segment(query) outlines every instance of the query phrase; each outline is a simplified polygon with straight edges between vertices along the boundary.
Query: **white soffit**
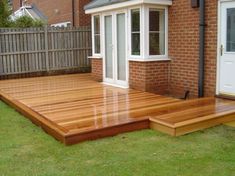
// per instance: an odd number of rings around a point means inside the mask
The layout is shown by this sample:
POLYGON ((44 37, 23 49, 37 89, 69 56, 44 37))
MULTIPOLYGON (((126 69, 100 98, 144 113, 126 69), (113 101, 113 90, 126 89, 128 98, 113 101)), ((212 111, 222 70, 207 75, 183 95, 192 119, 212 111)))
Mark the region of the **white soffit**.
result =
POLYGON ((124 8, 137 5, 146 4, 163 5, 168 6, 172 5, 172 0, 131 0, 133 1, 129 1, 117 3, 113 4, 100 7, 89 9, 85 10, 86 15, 87 14, 91 14, 98 13, 111 10, 117 9, 124 8))

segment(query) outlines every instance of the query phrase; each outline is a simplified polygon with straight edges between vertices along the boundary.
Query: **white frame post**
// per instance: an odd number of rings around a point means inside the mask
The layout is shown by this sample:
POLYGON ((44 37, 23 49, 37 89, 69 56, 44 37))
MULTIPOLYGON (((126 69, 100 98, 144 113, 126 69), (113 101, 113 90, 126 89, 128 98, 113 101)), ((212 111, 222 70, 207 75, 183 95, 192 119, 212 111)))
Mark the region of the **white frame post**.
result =
POLYGON ((102 19, 101 14, 92 14, 91 19, 92 36, 92 57, 94 57, 101 58, 102 56, 102 19), (95 53, 95 32, 94 28, 95 30, 94 23, 94 18, 95 16, 99 16, 100 24, 100 53, 95 53))

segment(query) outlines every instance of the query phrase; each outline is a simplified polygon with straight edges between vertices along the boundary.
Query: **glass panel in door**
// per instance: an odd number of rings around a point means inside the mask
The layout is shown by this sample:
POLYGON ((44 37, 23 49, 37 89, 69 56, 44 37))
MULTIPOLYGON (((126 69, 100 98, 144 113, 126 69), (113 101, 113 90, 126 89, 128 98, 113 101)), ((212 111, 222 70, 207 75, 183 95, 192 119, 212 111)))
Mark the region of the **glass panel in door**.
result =
POLYGON ((117 80, 126 81, 126 47, 126 38, 125 21, 125 13, 121 13, 123 14, 117 14, 117 80))
POLYGON ((227 44, 226 42, 227 46, 227 52, 235 52, 235 8, 231 8, 227 9, 227 44))
POLYGON ((112 42, 113 44, 112 37, 112 17, 111 15, 109 16, 105 16, 105 47, 105 73, 106 78, 113 79, 113 46, 112 42))

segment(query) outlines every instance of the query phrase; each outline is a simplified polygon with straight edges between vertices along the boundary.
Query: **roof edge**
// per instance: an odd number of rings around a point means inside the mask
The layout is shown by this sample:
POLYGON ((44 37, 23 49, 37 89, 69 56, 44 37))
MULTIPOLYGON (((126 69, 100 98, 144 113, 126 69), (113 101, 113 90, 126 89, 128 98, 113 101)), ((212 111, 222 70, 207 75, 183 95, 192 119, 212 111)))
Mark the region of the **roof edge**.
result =
POLYGON ((168 6, 172 5, 172 0, 130 0, 132 1, 128 1, 120 2, 112 4, 101 6, 88 9, 85 9, 85 13, 88 14, 100 13, 101 12, 112 10, 120 8, 124 8, 137 5, 146 4, 150 4, 159 5, 168 6))

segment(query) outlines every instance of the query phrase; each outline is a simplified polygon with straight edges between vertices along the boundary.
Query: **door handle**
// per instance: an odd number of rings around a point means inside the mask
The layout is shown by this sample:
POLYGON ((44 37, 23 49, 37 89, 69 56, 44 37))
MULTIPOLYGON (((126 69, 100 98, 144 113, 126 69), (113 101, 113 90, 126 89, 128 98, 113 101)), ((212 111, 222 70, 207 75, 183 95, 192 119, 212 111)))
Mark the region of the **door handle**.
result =
POLYGON ((223 44, 221 44, 220 51, 221 56, 223 56, 224 49, 223 44))

